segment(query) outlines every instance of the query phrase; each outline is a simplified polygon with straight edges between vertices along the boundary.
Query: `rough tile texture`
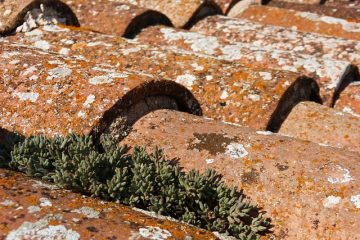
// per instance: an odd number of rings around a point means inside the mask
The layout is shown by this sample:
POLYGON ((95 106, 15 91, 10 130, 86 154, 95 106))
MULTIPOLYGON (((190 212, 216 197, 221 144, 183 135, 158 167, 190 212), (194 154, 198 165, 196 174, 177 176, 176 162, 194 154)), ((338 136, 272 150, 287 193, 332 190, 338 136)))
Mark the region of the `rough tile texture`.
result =
POLYGON ((343 148, 360 153, 360 118, 349 114, 334 110, 330 108, 311 102, 303 102, 296 105, 282 125, 279 133, 296 138, 310 141, 325 145, 341 148, 343 148))
POLYGON ((235 42, 224 38, 204 35, 197 33, 157 26, 145 29, 136 37, 136 40, 155 46, 164 46, 191 51, 196 53, 212 55, 218 58, 243 64, 250 67, 268 68, 295 72, 309 76, 313 76, 317 81, 320 88, 320 92, 323 102, 331 107, 334 98, 342 88, 355 79, 359 74, 357 69, 347 62, 343 61, 322 58, 304 54, 294 53, 287 51, 272 49, 268 45, 266 49, 254 46, 250 43, 235 42), (207 47, 198 47, 204 45, 207 47))
POLYGON ((79 20, 81 27, 97 32, 124 36, 130 38, 134 37, 141 29, 153 25, 160 24, 170 26, 172 25, 170 20, 163 14, 154 10, 146 9, 129 4, 119 3, 107 0, 97 0, 96 3, 92 0, 78 0, 74 1, 65 1, 73 10, 79 20))
POLYGON ((335 37, 351 39, 356 40, 360 40, 360 23, 349 22, 343 19, 319 15, 314 13, 302 12, 287 9, 263 6, 258 6, 252 5, 236 17, 250 20, 256 22, 267 25, 273 25, 291 28, 301 31, 318 33, 335 37))
POLYGON ((272 0, 272 1, 267 0, 269 7, 270 6, 292 9, 305 12, 310 12, 322 15, 330 16, 338 18, 342 18, 352 22, 360 22, 360 8, 358 7, 351 7, 351 5, 349 5, 343 4, 343 0, 340 4, 337 4, 337 6, 315 5, 296 3, 292 3, 281 1, 276 1, 272 0))
POLYGON ((179 163, 185 170, 196 169, 203 171, 207 168, 213 168, 223 175, 228 184, 232 184, 244 189, 245 194, 262 207, 273 220, 274 228, 274 234, 273 239, 355 239, 360 238, 359 232, 360 224, 358 220, 359 208, 360 180, 360 170, 358 166, 360 155, 335 148, 323 147, 317 144, 276 135, 266 132, 254 132, 249 129, 222 123, 172 111, 156 111, 139 120, 134 126, 134 130, 122 143, 132 146, 140 144, 153 148, 157 146, 162 146, 167 156, 179 158, 179 163))
MULTIPOLYGON (((137 104, 154 96, 168 96, 176 101, 180 109, 181 105, 184 110, 197 114, 201 113, 199 106, 189 91, 173 81, 165 81, 144 73, 136 73, 123 70, 108 65, 92 63, 87 61, 48 53, 28 48, 12 46, 1 43, 0 48, 0 77, 2 83, 0 89, 0 103, 2 110, 0 121, 1 127, 13 132, 18 132, 24 135, 44 134, 48 136, 63 135, 73 132, 80 134, 100 134, 107 130, 118 117, 122 117, 124 127, 129 125, 142 115, 154 109, 159 107, 155 104, 144 109, 140 108, 137 104), (134 111, 132 107, 138 107, 134 118, 128 111, 134 111)), ((48 46, 48 41, 39 41, 37 45, 48 46)), ((119 125, 118 131, 123 130, 119 125)))
POLYGON ((163 13, 169 18, 175 27, 182 27, 187 28, 191 27, 194 23, 203 18, 210 15, 221 14, 222 12, 220 7, 212 0, 194 0, 190 1, 184 0, 171 1, 157 0, 109 0, 115 2, 124 2, 148 9, 153 9, 163 13))
MULTIPOLYGON (((211 16, 199 22, 190 30, 200 33, 215 36, 224 41, 230 41, 235 42, 240 46, 246 46, 251 49, 264 49, 272 53, 269 57, 284 69, 293 71, 297 68, 301 69, 303 68, 308 72, 315 72, 319 77, 319 83, 321 87, 321 94, 325 103, 330 106, 333 105, 333 96, 338 94, 339 90, 349 83, 360 79, 358 67, 360 64, 360 55, 356 49, 360 49, 360 42, 358 41, 336 38, 310 33, 306 33, 282 27, 271 26, 267 26, 241 19, 236 19, 220 16, 211 16), (295 54, 301 54, 310 55, 313 57, 304 57, 292 62, 293 66, 287 68, 288 56, 287 52, 279 53, 273 51, 289 51, 295 54), (341 67, 334 65, 333 59, 335 59, 354 63, 346 69, 346 65, 341 67)), ((229 50, 233 55, 236 51, 229 50)))
POLYGON ((122 205, 113 203, 106 202, 72 193, 68 191, 59 189, 55 186, 46 183, 33 180, 21 174, 6 170, 0 168, 0 238, 8 240, 27 239, 61 239, 65 240, 90 239, 200 239, 217 239, 212 233, 183 224, 169 220, 164 217, 156 218, 122 205))
POLYGON ((215 3, 221 8, 223 13, 226 14, 227 14, 232 7, 238 3, 239 2, 244 0, 214 0, 215 3))
POLYGON ((335 106, 336 109, 352 114, 358 117, 360 117, 360 82, 354 82, 345 88, 345 89, 340 95, 338 100, 336 101, 335 106))
POLYGON ((23 23, 29 11, 35 10, 34 15, 38 16, 41 12, 41 8, 48 11, 53 11, 58 13, 56 17, 58 21, 59 19, 64 24, 69 25, 73 25, 78 26, 79 24, 77 18, 69 7, 61 1, 55 0, 2 0, 0 3, 0 34, 8 33, 14 31, 17 27, 23 23))
MULTIPOLYGON (((317 86, 313 80, 295 73, 247 66, 189 52, 183 50, 169 49, 142 44, 111 36, 74 30, 60 31, 56 34, 44 30, 37 30, 35 38, 28 36, 17 35, 11 38, 6 38, 5 41, 32 46, 39 41, 48 43, 50 51, 57 52, 67 49, 67 54, 99 64, 110 66, 116 71, 126 69, 140 72, 145 70, 152 74, 181 84, 191 91, 199 102, 205 116, 231 122, 239 123, 259 129, 268 129, 276 131, 293 106, 300 101, 313 99, 317 94, 317 86)), ((207 45, 200 42, 198 48, 207 48, 207 45)), ((124 78, 125 83, 129 82, 124 78)))

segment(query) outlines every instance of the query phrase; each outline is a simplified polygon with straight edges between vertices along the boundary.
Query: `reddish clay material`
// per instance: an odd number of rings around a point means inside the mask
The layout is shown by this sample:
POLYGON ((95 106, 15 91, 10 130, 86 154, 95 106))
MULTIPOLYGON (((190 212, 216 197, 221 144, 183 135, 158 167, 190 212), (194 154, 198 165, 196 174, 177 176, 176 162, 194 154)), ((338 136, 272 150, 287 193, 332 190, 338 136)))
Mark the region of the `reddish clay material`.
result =
MULTIPOLYGON (((268 26, 243 19, 236 19, 223 16, 211 16, 201 21, 192 28, 191 30, 199 33, 216 36, 216 37, 242 43, 251 43, 252 46, 270 50, 283 50, 301 54, 305 54, 323 58, 327 58, 351 62, 360 67, 360 41, 345 39, 331 37, 312 33, 307 33, 287 28, 275 26, 268 26)), ((311 62, 304 64, 304 66, 311 65, 311 62)))
POLYGON ((360 153, 360 118, 341 112, 335 110, 312 102, 303 102, 295 106, 281 127, 279 133, 288 136, 310 141, 317 143, 334 147, 343 148, 360 153))
POLYGON ((242 12, 246 10, 249 6, 257 4, 258 5, 260 4, 260 0, 243 0, 237 3, 227 12, 227 16, 231 17, 235 17, 242 12))
POLYGON ((262 207, 273 220, 274 228, 274 236, 270 239, 355 239, 360 238, 359 227, 360 195, 360 170, 358 166, 360 159, 360 155, 356 153, 334 148, 325 147, 306 141, 302 141, 266 132, 255 132, 247 128, 235 126, 177 112, 161 110, 148 114, 135 124, 132 133, 120 144, 143 145, 151 149, 157 146, 163 147, 166 155, 172 158, 178 158, 180 164, 185 170, 196 169, 203 171, 208 168, 213 168, 223 175, 228 184, 232 184, 244 190, 245 194, 262 207))
POLYGON ((360 82, 355 82, 346 87, 344 91, 342 91, 338 99, 335 104, 335 108, 341 111, 343 111, 354 115, 358 117, 360 117, 360 82))
POLYGON ((134 37, 141 29, 153 25, 160 24, 170 26, 172 25, 170 20, 163 14, 154 10, 146 9, 129 4, 121 3, 105 0, 97 0, 95 5, 93 0, 78 0, 74 1, 65 1, 72 8, 79 20, 81 27, 97 32, 118 35, 130 38, 134 37))
POLYGON ((307 4, 293 3, 275 0, 266 0, 265 2, 270 6, 278 7, 282 8, 293 9, 299 11, 316 13, 316 14, 328 16, 345 19, 352 22, 360 22, 360 16, 359 12, 360 12, 359 8, 350 7, 348 7, 352 5, 343 4, 341 3, 336 6, 322 5, 307 4))
POLYGON ((166 15, 171 21, 175 27, 181 27, 188 28, 190 27, 199 20, 205 17, 210 15, 221 14, 222 12, 221 8, 212 0, 206 0, 208 1, 200 0, 190 0, 192 1, 184 0, 171 1, 157 0, 112 0, 118 2, 122 2, 132 4, 141 7, 158 11, 166 15))
POLYGON ((0 239, 14 240, 17 239, 70 239, 74 240, 83 239, 155 239, 156 236, 162 239, 217 239, 212 233, 177 222, 172 221, 164 217, 153 217, 154 214, 132 208, 119 204, 101 201, 97 199, 90 198, 64 190, 60 190, 56 186, 28 178, 22 174, 2 169, 0 169, 0 239))
MULTIPOLYGON (((62 57, 58 55, 28 48, 13 46, 1 42, 0 47, 0 94, 0 104, 2 108, 2 114, 0 120, 1 127, 11 132, 17 132, 26 136, 40 134, 49 136, 60 135, 66 135, 71 132, 82 134, 101 134, 107 131, 113 122, 117 123, 119 128, 129 126, 142 115, 157 108, 170 108, 187 111, 197 114, 201 113, 200 107, 190 92, 180 85, 173 81, 160 80, 155 77, 145 73, 127 71, 119 67, 108 66, 68 57, 62 57), (158 102, 164 97, 164 105, 158 102)), ((45 42, 40 42, 43 46, 47 46, 45 42)))
POLYGON ((214 0, 214 1, 222 10, 223 14, 227 14, 231 8, 239 2, 245 0, 214 0))
POLYGON ((333 104, 334 97, 338 94, 339 90, 355 79, 359 74, 358 70, 347 62, 317 57, 285 51, 281 51, 268 48, 264 49, 254 46, 250 43, 241 43, 233 42, 228 39, 204 35, 197 33, 157 26, 144 29, 136 38, 137 41, 155 46, 164 46, 192 51, 198 53, 211 55, 226 60, 240 63, 252 67, 267 68, 290 71, 315 77, 320 88, 320 93, 323 102, 330 106, 333 104))
POLYGON ((69 7, 61 1, 57 0, 2 0, 0 3, 0 35, 8 33, 14 31, 17 27, 23 23, 27 13, 32 10, 36 9, 40 10, 40 8, 44 9, 48 9, 55 10, 58 14, 58 18, 64 19, 64 24, 78 26, 79 24, 77 19, 75 15, 69 7))
MULTIPOLYGON (((291 72, 256 68, 213 58, 181 50, 169 49, 141 44, 121 38, 76 30, 71 30, 55 27, 57 33, 53 34, 54 29, 43 28, 27 34, 20 34, 4 39, 4 41, 30 46, 36 46, 39 42, 48 44, 48 50, 54 52, 60 52, 104 66, 110 66, 116 69, 126 69, 139 72, 145 70, 149 73, 181 84, 190 90, 199 102, 205 116, 220 120, 243 124, 259 129, 268 129, 276 131, 291 109, 296 103, 306 100, 316 100, 318 88, 314 80, 291 72)), ((200 45, 198 47, 206 47, 207 45, 200 45)))
POLYGON ((267 25, 274 25, 296 29, 300 31, 311 32, 342 38, 357 40, 360 41, 360 23, 349 22, 343 19, 339 19, 327 16, 323 16, 313 13, 303 12, 287 9, 263 6, 257 6, 253 5, 248 8, 237 16, 237 17, 267 25))

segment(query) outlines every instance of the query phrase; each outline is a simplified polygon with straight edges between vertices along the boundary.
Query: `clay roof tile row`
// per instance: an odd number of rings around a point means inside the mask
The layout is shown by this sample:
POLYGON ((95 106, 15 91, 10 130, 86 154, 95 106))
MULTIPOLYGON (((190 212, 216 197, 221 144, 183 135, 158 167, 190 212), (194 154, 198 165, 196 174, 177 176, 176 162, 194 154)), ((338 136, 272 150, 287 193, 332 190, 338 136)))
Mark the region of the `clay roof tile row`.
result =
MULTIPOLYGON (((357 1, 339 4, 334 1, 282 1, 272 0, 269 5, 299 9, 326 12, 336 8, 335 16, 341 17, 342 8, 348 10, 347 20, 331 18, 330 22, 314 14, 263 6, 251 6, 255 1, 220 0, 194 1, 122 0, 74 0, 70 1, 48 0, 0 1, 0 49, 0 142, 7 139, 3 133, 19 133, 26 136, 40 134, 49 136, 64 135, 69 133, 90 134, 97 138, 109 133, 118 144, 143 145, 150 150, 160 147, 170 159, 177 158, 184 170, 213 168, 223 175, 227 183, 242 188, 247 196, 265 210, 274 225, 273 232, 263 239, 303 239, 314 238, 331 239, 360 238, 358 213, 360 196, 358 163, 360 159, 360 90, 359 86, 360 44, 357 34, 357 1), (215 15, 221 13, 228 13, 236 18, 215 15)), ((14 239, 45 232, 50 228, 64 235, 85 238, 104 238, 108 236, 113 239, 153 238, 142 234, 156 232, 156 237, 164 239, 216 239, 211 233, 162 218, 146 216, 127 207, 84 197, 57 189, 51 192, 48 188, 35 187, 33 181, 23 175, 0 169, 0 238, 14 239), (33 226, 34 232, 27 233, 26 226, 33 226), (88 216, 89 212, 100 217, 94 218, 88 216)))

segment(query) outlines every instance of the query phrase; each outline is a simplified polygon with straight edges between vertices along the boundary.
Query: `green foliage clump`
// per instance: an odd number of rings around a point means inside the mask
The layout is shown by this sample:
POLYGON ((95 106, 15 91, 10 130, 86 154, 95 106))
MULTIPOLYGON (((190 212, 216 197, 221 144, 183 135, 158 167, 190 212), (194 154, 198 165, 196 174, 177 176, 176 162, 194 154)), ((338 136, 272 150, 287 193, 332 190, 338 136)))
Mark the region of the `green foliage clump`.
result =
POLYGON ((187 173, 182 171, 175 160, 166 160, 161 150, 157 150, 151 154, 147 153, 143 147, 136 147, 132 154, 127 154, 127 148, 115 146, 110 139, 103 139, 101 149, 97 148, 91 137, 72 134, 66 137, 57 137, 53 139, 49 139, 42 136, 31 137, 16 145, 11 153, 10 167, 23 172, 30 176, 51 181, 64 188, 105 199, 112 200, 139 208, 156 212, 160 214, 170 216, 190 224, 210 230, 228 234, 239 239, 258 239, 270 229, 270 220, 265 218, 260 210, 246 199, 243 193, 234 188, 230 189, 222 182, 222 177, 213 170, 206 170, 204 174, 194 170, 187 173))

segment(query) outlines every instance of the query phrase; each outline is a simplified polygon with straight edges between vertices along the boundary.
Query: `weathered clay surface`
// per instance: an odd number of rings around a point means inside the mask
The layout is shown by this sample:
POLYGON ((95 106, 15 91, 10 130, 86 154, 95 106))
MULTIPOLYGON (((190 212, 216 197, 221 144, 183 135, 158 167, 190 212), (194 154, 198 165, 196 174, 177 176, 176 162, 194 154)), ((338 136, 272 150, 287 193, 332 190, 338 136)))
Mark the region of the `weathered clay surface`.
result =
POLYGON ((41 8, 48 10, 48 9, 55 10, 59 13, 58 18, 63 19, 63 23, 69 25, 73 25, 78 26, 79 24, 77 19, 75 15, 69 7, 61 1, 57 0, 2 0, 0 3, 0 35, 6 33, 13 31, 20 25, 23 23, 27 13, 32 10, 36 9, 40 11, 41 8))
MULTIPOLYGON (((257 47, 270 50, 283 50, 301 54, 306 54, 314 56, 340 60, 351 62, 360 67, 360 41, 330 37, 313 33, 307 33, 287 28, 275 26, 268 26, 243 19, 235 19, 223 16, 211 16, 201 21, 190 30, 201 33, 215 36, 221 38, 243 43, 250 43, 257 47)), ((310 62, 303 65, 313 65, 313 67, 318 68, 310 62)))
POLYGON ((354 82, 345 88, 345 89, 340 95, 338 100, 336 101, 335 106, 336 109, 352 114, 358 117, 360 117, 360 82, 354 82))
POLYGON ((311 32, 328 35, 336 37, 351 39, 356 40, 360 40, 360 23, 349 22, 343 19, 326 16, 322 16, 314 13, 302 12, 288 9, 254 5, 249 7, 239 15, 237 17, 246 19, 267 25, 273 25, 292 28, 300 31, 311 32))
MULTIPOLYGON (((43 134, 48 136, 61 135, 66 135, 70 132, 81 134, 88 134, 94 131, 99 134, 105 131, 117 117, 124 116, 124 127, 132 123, 127 124, 127 117, 134 118, 129 115, 121 115, 125 111, 130 110, 139 103, 154 96, 167 96, 177 103, 174 108, 198 114, 202 113, 200 107, 190 92, 180 85, 172 81, 161 80, 148 74, 143 73, 126 71, 122 68, 98 63, 92 63, 74 58, 60 56, 52 53, 48 53, 38 50, 0 43, 0 90, 1 94, 0 103, 2 108, 0 122, 1 127, 11 132, 18 132, 26 136, 38 134, 43 134)), ((148 104, 146 108, 138 108, 137 117, 161 106, 157 104, 148 104)), ((39 41, 37 46, 49 46, 47 41, 39 41)))
POLYGON ((244 0, 214 0, 215 3, 221 8, 223 13, 226 14, 227 14, 230 9, 239 2, 244 0))
POLYGON ((347 62, 336 60, 317 57, 286 51, 269 49, 265 49, 255 46, 251 43, 242 43, 234 42, 229 39, 215 37, 187 31, 157 26, 144 29, 136 38, 137 41, 155 46, 164 46, 192 51, 198 53, 211 55, 225 60, 237 62, 251 67, 268 68, 295 72, 316 78, 320 89, 320 94, 324 103, 331 106, 334 98, 342 88, 355 79, 359 74, 358 70, 347 62), (204 45, 203 48, 198 46, 204 45))
POLYGON ((166 155, 179 158, 179 163, 185 170, 196 169, 203 171, 208 168, 213 168, 223 175, 227 182, 244 189, 245 194, 262 207, 273 220, 274 228, 274 239, 360 239, 359 227, 360 228, 359 216, 360 172, 358 165, 360 158, 358 154, 334 148, 325 147, 306 141, 302 141, 266 132, 254 132, 250 129, 217 122, 198 117, 171 111, 156 111, 145 116, 134 125, 134 130, 122 143, 132 146, 140 144, 153 148, 157 146, 162 146, 166 155))
POLYGON ((360 153, 360 118, 347 113, 345 113, 311 102, 303 102, 296 105, 282 125, 279 132, 281 134, 326 145, 334 147, 343 148, 360 153))
POLYGON ((222 12, 221 8, 212 0, 190 0, 192 1, 184 0, 171 1, 157 0, 108 0, 108 1, 125 3, 124 2, 148 9, 152 9, 160 12, 166 15, 171 21, 175 27, 182 27, 187 28, 191 27, 194 23, 203 18, 210 15, 221 14, 222 12))
POLYGON ((228 10, 227 15, 227 16, 231 17, 235 17, 236 16, 247 9, 249 6, 257 4, 258 5, 262 4, 260 0, 243 0, 235 4, 232 8, 228 10))
POLYGON ((0 168, 0 239, 12 240, 25 239, 57 239, 61 240, 94 239, 187 239, 217 239, 212 233, 177 222, 169 220, 164 217, 156 218, 150 216, 124 205, 101 201, 97 199, 87 197, 64 190, 60 190, 56 186, 30 179, 21 174, 6 170, 0 168))
POLYGON ((92 31, 123 36, 131 38, 135 36, 141 29, 148 26, 160 24, 170 26, 172 25, 170 20, 163 14, 156 11, 143 8, 129 4, 105 0, 97 0, 96 3, 91 0, 78 0, 74 1, 65 1, 72 9, 78 18, 82 28, 90 29, 92 31))
MULTIPOLYGON (((360 22, 360 7, 354 7, 349 4, 344 4, 344 1, 338 1, 342 3, 335 6, 327 5, 304 4, 298 3, 293 3, 275 0, 270 0, 272 1, 267 0, 268 5, 278 7, 297 10, 299 11, 316 13, 320 15, 331 16, 333 17, 345 19, 349 21, 356 22, 360 22)), ((351 3, 351 0, 346 2, 351 3)))
MULTIPOLYGON (((152 46, 111 36, 76 30, 69 30, 56 27, 59 31, 55 34, 43 28, 24 35, 20 34, 4 39, 4 41, 32 46, 41 41, 48 43, 48 50, 54 52, 61 52, 99 64, 110 66, 116 69, 127 69, 137 71, 146 71, 150 73, 181 84, 189 89, 200 103, 204 116, 246 125, 259 129, 269 129, 276 131, 293 106, 300 101, 316 99, 317 91, 317 84, 311 79, 292 72, 256 68, 222 60, 181 50, 152 46)), ((197 46, 201 48, 208 48, 208 43, 199 42, 197 46)))

